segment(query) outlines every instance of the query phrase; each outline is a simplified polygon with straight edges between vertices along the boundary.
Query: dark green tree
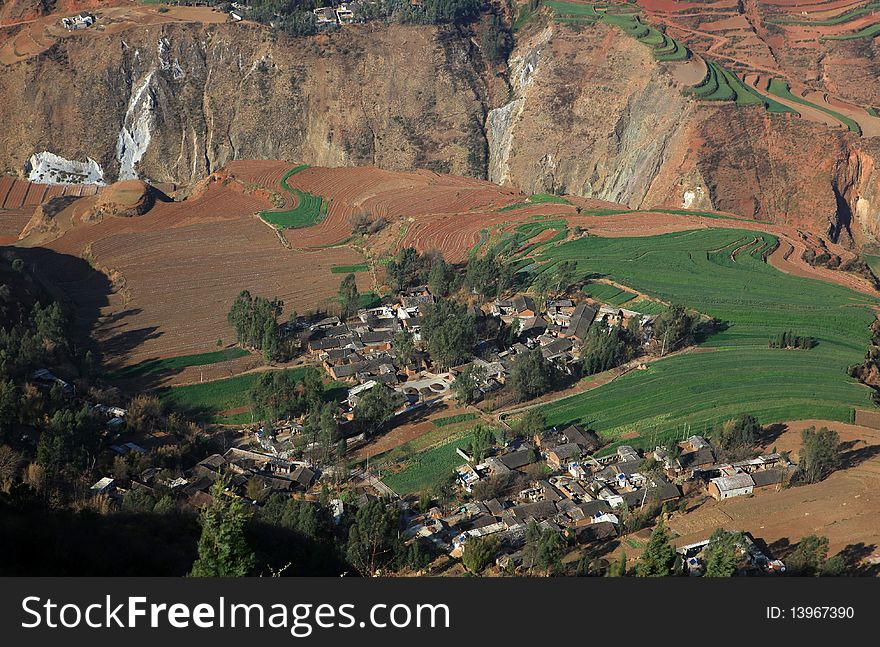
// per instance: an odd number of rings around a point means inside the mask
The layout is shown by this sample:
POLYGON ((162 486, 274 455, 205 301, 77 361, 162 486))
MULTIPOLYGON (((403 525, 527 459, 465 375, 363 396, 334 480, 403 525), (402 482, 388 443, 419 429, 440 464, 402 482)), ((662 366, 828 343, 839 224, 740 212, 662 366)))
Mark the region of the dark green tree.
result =
POLYGON ((742 532, 729 532, 719 527, 712 535, 709 543, 704 550, 705 568, 705 576, 710 577, 730 577, 736 574, 740 554, 744 545, 744 538, 742 532))
POLYGON ((440 299, 428 309, 424 316, 421 331, 431 357, 440 367, 450 367, 461 363, 473 356, 473 349, 476 342, 476 320, 474 315, 468 313, 466 306, 451 300, 440 299))
POLYGON ((350 273, 343 278, 338 291, 338 299, 340 304, 341 316, 343 319, 347 319, 358 312, 359 307, 360 295, 357 287, 355 275, 350 273))
POLYGON ((553 388, 557 378, 557 373, 552 364, 546 361, 538 348, 519 355, 513 363, 507 383, 516 397, 520 400, 530 400, 548 392, 553 388))
POLYGON ((491 535, 484 537, 479 537, 473 538, 466 542, 464 548, 462 555, 462 563, 471 573, 478 574, 482 572, 493 560, 498 552, 499 544, 497 537, 491 535))
POLYGON ((480 394, 477 388, 486 380, 486 372, 484 367, 473 364, 469 364, 459 374, 452 383, 451 387, 455 395, 456 401, 463 405, 467 405, 474 404, 479 398, 480 394))
POLYGON ((377 385, 362 394, 354 410, 354 424, 369 437, 379 432, 383 426, 392 416, 399 402, 398 394, 392 390, 381 385, 377 385))
POLYGON ((206 507, 200 515, 201 534, 198 544, 198 557, 191 568, 190 577, 242 577, 248 575, 255 567, 255 554, 248 544, 245 533, 246 527, 251 517, 251 512, 242 500, 227 493, 228 482, 223 479, 218 479, 211 488, 212 504, 206 507))
POLYGON ((662 521, 653 530, 649 541, 636 566, 635 572, 638 577, 663 577, 671 575, 676 561, 676 552, 670 541, 670 536, 662 521))
POLYGON ((812 426, 802 431, 802 446, 799 453, 799 478, 807 483, 816 483, 824 479, 839 467, 841 462, 839 436, 837 432, 824 427, 818 430, 812 426))
POLYGON ((348 560, 362 575, 373 576, 393 560, 399 525, 399 513, 397 508, 381 500, 372 500, 357 510, 354 522, 349 530, 346 552, 348 560))

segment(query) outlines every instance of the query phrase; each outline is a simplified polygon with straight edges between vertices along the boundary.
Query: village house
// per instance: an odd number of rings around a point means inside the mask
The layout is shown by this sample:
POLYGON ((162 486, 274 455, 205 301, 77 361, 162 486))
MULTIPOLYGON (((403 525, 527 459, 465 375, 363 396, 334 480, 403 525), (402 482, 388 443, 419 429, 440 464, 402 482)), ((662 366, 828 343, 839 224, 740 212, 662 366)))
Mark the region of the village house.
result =
POLYGON ((581 342, 585 340, 588 332, 596 316, 598 309, 587 303, 581 303, 575 308, 570 317, 568 325, 560 332, 560 336, 571 337, 576 339, 581 342))
POLYGON ((722 476, 711 479, 708 488, 709 494, 714 498, 720 501, 739 496, 747 495, 752 493, 755 485, 751 475, 742 472, 726 476, 722 476))

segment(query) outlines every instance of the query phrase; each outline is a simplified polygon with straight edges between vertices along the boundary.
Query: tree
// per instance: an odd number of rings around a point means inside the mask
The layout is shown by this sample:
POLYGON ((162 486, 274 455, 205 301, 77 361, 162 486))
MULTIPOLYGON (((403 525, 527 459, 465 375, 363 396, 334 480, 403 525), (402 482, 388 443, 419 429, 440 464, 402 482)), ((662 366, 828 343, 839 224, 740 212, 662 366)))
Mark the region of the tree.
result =
POLYGON ((51 418, 47 427, 40 436, 37 448, 37 462, 42 468, 48 480, 56 482, 68 477, 79 476, 92 463, 100 448, 102 422, 89 408, 87 404, 77 411, 66 409, 58 410, 51 418))
POLYGON ((480 463, 484 460, 487 450, 491 448, 495 443, 495 433, 494 429, 485 425, 476 425, 472 432, 472 437, 468 448, 471 455, 476 463, 480 463))
POLYGON ((444 297, 448 295, 452 288, 455 276, 453 270, 445 261, 441 256, 434 258, 429 272, 427 282, 429 289, 433 295, 440 297, 444 297))
POLYGON ((636 576, 641 577, 663 577, 671 575, 676 559, 676 552, 670 542, 669 533, 661 521, 653 530, 649 541, 636 567, 636 576))
POLYGON ((354 422, 368 437, 377 433, 393 414, 398 403, 398 399, 395 392, 382 385, 377 385, 362 394, 354 410, 354 422))
POLYGON ((801 539, 796 548, 785 560, 786 570, 789 574, 804 576, 816 576, 821 573, 827 558, 829 543, 828 538, 810 535, 801 539))
POLYGON ((633 358, 639 350, 639 340, 630 329, 615 325, 609 329, 602 325, 594 324, 590 329, 584 341, 584 346, 581 353, 583 373, 589 375, 605 371, 615 367, 633 358))
POLYGON ((840 442, 838 433, 822 426, 818 431, 812 426, 802 431, 802 447, 799 453, 799 476, 806 483, 816 483, 824 479, 839 467, 841 462, 839 446, 840 442))
POLYGON ((482 40, 482 46, 483 52, 489 62, 493 65, 501 63, 505 61, 512 48, 512 38, 509 29, 498 15, 492 13, 482 40))
POLYGON ((545 431, 547 427, 546 416, 539 408, 531 408, 525 412, 515 426, 516 431, 522 438, 530 438, 545 431))
POLYGON ((529 400, 548 392, 553 388, 556 377, 554 368, 542 355, 540 349, 536 348, 518 356, 512 365, 508 382, 513 392, 519 400, 529 400))
POLYGON ((459 374, 452 383, 451 387, 459 404, 466 405, 474 404, 480 397, 479 387, 486 379, 486 372, 484 367, 473 364, 469 364, 459 374))
POLYGON ((735 449, 747 447, 753 447, 757 442, 762 430, 761 425, 754 416, 747 414, 739 418, 727 421, 721 428, 718 435, 718 439, 721 445, 725 449, 735 449))
POLYGON ((473 356, 473 348, 476 342, 476 320, 474 315, 468 313, 466 306, 450 300, 441 299, 431 306, 424 316, 421 329, 423 338, 426 340, 428 352, 433 360, 442 367, 456 366, 473 356))
POLYGON ((552 574, 560 568, 563 549, 563 541, 560 533, 551 529, 541 529, 533 519, 526 528, 525 545, 523 551, 524 563, 530 570, 535 567, 547 574, 552 574))
POLYGON ((357 510, 354 522, 349 530, 346 552, 349 561, 361 574, 372 576, 380 569, 391 562, 399 524, 399 514, 396 508, 381 500, 372 500, 357 510))
POLYGON ((500 543, 497 537, 490 535, 489 536, 473 538, 466 542, 464 548, 462 556, 462 563, 471 573, 478 574, 484 570, 492 561, 498 551, 500 543))
POLYGON ((401 364, 405 364, 415 357, 417 351, 415 345, 412 334, 405 330, 400 330, 393 336, 393 350, 397 359, 401 364))
POLYGON ((744 544, 744 538, 742 532, 729 532, 719 527, 713 534, 708 544, 704 550, 705 568, 705 576, 710 577, 730 577, 736 574, 738 558, 744 544))
POLYGON ((622 551, 618 558, 610 565, 605 575, 608 577, 625 577, 627 574, 627 559, 625 551, 622 551))
POLYGON ((279 359, 283 356, 277 321, 283 310, 283 302, 277 299, 269 300, 263 297, 251 295, 249 291, 243 290, 233 303, 227 316, 228 321, 235 331, 237 341, 240 345, 262 351, 266 360, 279 359))
POLYGON ((658 316, 654 325, 654 337, 660 345, 661 356, 679 347, 692 343, 695 322, 695 318, 688 314, 681 305, 673 305, 658 316))
POLYGON ((221 478, 217 480, 211 488, 212 504, 205 508, 200 515, 201 534, 198 544, 198 558, 193 564, 190 577, 243 577, 250 573, 255 565, 255 554, 248 544, 245 534, 246 527, 251 517, 250 511, 242 500, 227 493, 228 482, 221 478))
POLYGON ((347 319, 356 313, 359 309, 360 295, 356 283, 356 278, 354 274, 350 273, 345 276, 340 285, 338 293, 342 319, 347 319))

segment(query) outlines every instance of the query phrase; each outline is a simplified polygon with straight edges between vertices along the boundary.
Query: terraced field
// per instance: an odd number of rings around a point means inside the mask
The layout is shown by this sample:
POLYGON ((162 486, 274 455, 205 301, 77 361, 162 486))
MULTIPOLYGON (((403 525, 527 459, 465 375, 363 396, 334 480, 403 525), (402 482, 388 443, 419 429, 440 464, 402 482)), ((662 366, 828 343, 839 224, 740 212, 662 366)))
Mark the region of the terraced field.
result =
POLYGON ((602 274, 670 303, 680 303, 726 323, 727 329, 704 338, 696 350, 652 363, 647 370, 630 372, 609 384, 543 407, 550 424, 582 422, 612 439, 626 438, 629 443, 650 444, 670 434, 705 431, 706 427, 739 414, 752 413, 764 423, 809 418, 849 421, 854 407, 870 406, 868 389, 846 375, 846 367, 861 360, 869 337, 868 328, 878 301, 845 288, 782 273, 762 261, 762 255, 777 242, 772 235, 746 231, 708 229, 648 237, 612 239, 589 237, 557 246, 539 258, 549 263, 575 259, 581 272, 602 274), (818 346, 807 351, 769 349, 767 340, 779 330, 795 329, 818 339, 818 346))
POLYGON ((836 51, 832 43, 871 39, 880 35, 880 14, 876 0, 862 3, 852 0, 819 2, 766 0, 746 7, 727 0, 708 0, 700 3, 673 0, 636 0, 638 4, 590 3, 553 1, 545 3, 552 11, 555 22, 562 24, 591 24, 599 22, 617 27, 651 49, 657 61, 665 62, 672 76, 698 100, 734 102, 740 107, 761 106, 772 114, 787 114, 834 127, 843 126, 857 134, 872 137, 880 135, 880 123, 873 105, 877 92, 876 85, 851 82, 860 75, 846 74, 846 68, 854 65, 868 71, 874 63, 870 56, 854 57, 851 50, 836 51), (815 67, 824 67, 827 80, 815 80, 815 67), (812 79, 813 87, 800 86, 803 79, 812 79), (844 89, 845 95, 830 96, 829 88, 837 93, 844 89))
POLYGON ((292 209, 281 211, 263 211, 260 216, 270 224, 280 229, 293 229, 313 226, 321 222, 327 214, 328 204, 322 197, 292 187, 287 183, 290 177, 308 168, 308 165, 299 165, 287 172, 280 180, 281 187, 295 197, 296 203, 292 209))

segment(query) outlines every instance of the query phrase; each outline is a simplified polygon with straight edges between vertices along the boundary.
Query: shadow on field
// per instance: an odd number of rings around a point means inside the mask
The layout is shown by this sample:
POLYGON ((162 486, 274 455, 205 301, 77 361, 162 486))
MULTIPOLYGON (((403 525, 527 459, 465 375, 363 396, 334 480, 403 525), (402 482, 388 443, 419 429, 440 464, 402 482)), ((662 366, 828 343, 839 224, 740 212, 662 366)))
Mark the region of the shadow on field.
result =
POLYGON ((841 454, 841 469, 848 469, 859 465, 880 455, 880 445, 871 445, 855 448, 855 445, 865 442, 860 440, 854 440, 841 443, 839 447, 841 454))

